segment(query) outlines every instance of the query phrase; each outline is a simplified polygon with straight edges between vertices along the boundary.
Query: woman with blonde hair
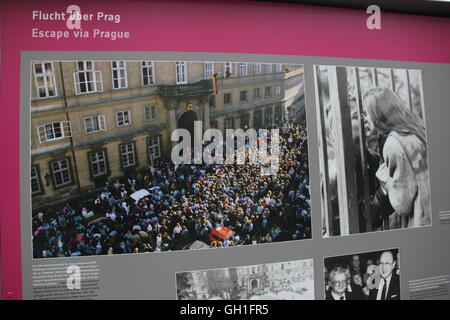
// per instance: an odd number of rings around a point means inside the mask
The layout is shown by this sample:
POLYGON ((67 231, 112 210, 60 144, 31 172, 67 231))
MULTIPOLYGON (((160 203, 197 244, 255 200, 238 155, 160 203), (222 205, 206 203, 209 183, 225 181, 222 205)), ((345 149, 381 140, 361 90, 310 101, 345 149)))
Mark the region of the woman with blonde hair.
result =
MULTIPOLYGON (((363 97, 363 102, 366 112, 366 125, 370 131, 375 130, 385 138, 381 154, 384 161, 377 170, 376 175, 380 183, 382 192, 392 207, 401 217, 401 228, 431 225, 431 215, 427 153, 426 131, 423 121, 409 110, 398 95, 388 88, 377 87, 369 90, 363 97)), ((386 217, 394 212, 385 212, 386 217)))

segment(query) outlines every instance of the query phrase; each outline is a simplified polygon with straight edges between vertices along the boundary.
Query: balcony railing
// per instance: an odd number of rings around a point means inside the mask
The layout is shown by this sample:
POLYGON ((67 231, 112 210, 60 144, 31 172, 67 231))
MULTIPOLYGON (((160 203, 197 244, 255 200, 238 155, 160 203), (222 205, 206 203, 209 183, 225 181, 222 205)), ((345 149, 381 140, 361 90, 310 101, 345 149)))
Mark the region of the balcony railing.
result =
POLYGON ((193 83, 174 85, 158 85, 159 91, 161 96, 170 97, 175 97, 202 94, 213 92, 212 80, 208 79, 204 79, 193 83))
POLYGON ((229 77, 224 77, 219 74, 218 81, 218 85, 219 89, 222 87, 226 87, 238 85, 249 84, 259 82, 263 83, 264 82, 270 82, 283 80, 286 74, 285 72, 279 72, 277 73, 272 73, 252 74, 244 76, 237 75, 233 75, 229 77))

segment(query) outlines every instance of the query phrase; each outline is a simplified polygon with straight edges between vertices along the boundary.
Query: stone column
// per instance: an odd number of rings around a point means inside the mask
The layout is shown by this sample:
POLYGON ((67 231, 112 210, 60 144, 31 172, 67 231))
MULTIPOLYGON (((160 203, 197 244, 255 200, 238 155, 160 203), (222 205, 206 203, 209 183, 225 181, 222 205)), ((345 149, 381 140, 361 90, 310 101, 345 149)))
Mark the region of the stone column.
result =
POLYGON ((275 122, 275 104, 272 104, 272 116, 271 125, 273 126, 275 122))
POLYGON ((203 130, 206 130, 210 128, 210 117, 209 102, 207 102, 203 104, 203 130))
POLYGON ((254 128, 254 109, 250 109, 252 110, 249 110, 248 115, 249 113, 249 128, 254 128))
POLYGON ((222 133, 223 135, 224 133, 224 116, 220 116, 216 117, 216 119, 218 124, 218 128, 222 133))
MULTIPOLYGON (((175 109, 174 106, 171 106, 169 110, 169 139, 171 139, 172 132, 177 128, 176 117, 175 109)), ((177 143, 175 142, 171 142, 172 147, 177 143)))
POLYGON ((241 116, 242 116, 240 112, 238 112, 237 114, 236 112, 234 119, 235 119, 234 122, 234 129, 238 129, 241 128, 241 116))

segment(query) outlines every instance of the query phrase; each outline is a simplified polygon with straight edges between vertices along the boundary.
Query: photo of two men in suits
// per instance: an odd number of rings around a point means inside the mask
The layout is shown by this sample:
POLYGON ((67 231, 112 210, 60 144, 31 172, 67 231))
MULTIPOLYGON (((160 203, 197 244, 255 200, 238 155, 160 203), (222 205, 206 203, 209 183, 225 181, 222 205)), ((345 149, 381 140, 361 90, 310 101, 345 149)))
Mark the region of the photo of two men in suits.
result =
POLYGON ((325 258, 325 300, 400 300, 400 282, 399 249, 391 249, 380 251, 363 253, 344 256, 325 258))

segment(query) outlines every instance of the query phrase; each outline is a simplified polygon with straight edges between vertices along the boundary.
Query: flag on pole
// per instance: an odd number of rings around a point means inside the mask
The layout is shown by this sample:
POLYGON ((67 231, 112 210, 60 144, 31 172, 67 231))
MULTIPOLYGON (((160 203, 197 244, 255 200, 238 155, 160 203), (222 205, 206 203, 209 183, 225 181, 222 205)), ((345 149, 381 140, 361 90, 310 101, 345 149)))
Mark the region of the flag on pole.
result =
POLYGON ((214 94, 218 94, 217 78, 217 73, 215 73, 212 75, 211 76, 213 83, 214 94))

